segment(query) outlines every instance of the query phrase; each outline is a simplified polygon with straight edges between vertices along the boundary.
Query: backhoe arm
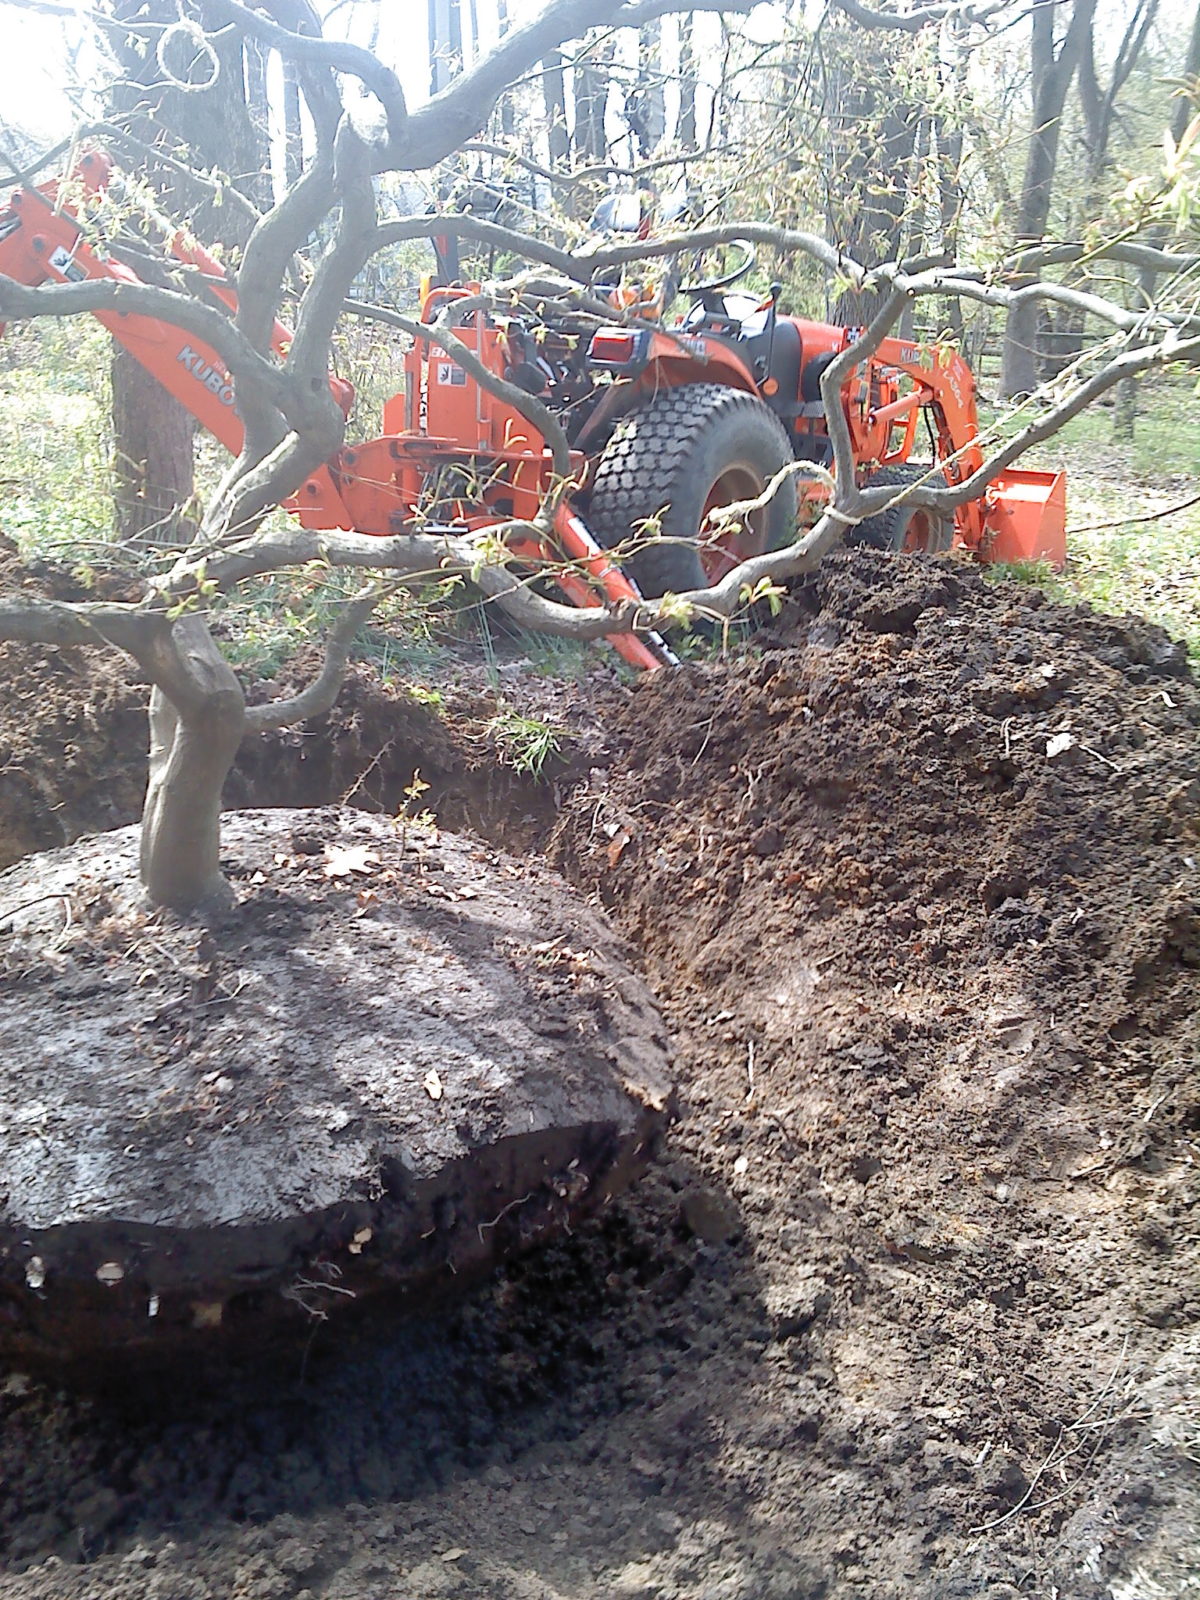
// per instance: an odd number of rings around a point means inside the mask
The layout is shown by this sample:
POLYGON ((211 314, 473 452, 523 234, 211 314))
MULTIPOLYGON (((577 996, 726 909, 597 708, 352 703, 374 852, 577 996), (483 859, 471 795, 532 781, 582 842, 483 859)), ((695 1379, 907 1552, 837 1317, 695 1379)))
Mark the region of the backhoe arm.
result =
MULTIPOLYGON (((99 152, 83 155, 70 181, 16 189, 0 216, 0 273, 33 288, 44 283, 97 280, 139 284, 143 282, 132 269, 86 242, 77 221, 77 208, 84 195, 105 190, 114 176, 111 161, 99 152)), ((131 354, 233 454, 240 454, 245 430, 236 409, 233 382, 225 366, 207 343, 158 318, 132 313, 96 311, 95 316, 131 354)), ((169 243, 175 259, 202 271, 214 295, 231 310, 237 310, 236 292, 218 261, 197 244, 176 233, 169 243)), ((292 336, 287 326, 275 321, 271 348, 280 360, 285 360, 292 336)), ((333 378, 330 386, 345 415, 349 410, 354 391, 344 380, 333 378)))

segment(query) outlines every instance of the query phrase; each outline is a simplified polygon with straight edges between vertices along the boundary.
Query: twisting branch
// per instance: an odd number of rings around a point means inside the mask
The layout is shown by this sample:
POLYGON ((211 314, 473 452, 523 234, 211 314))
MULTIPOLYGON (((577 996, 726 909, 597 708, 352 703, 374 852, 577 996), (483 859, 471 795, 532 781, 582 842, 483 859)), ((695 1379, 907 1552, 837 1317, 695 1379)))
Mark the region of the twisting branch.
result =
POLYGON ((1064 425, 1124 379, 1173 362, 1200 361, 1200 335, 1184 340, 1171 334, 1155 345, 1129 350, 1115 357, 1058 403, 1032 422, 986 460, 980 469, 951 491, 922 489, 912 497, 915 502, 951 507, 964 503, 981 495, 995 477, 1027 450, 1057 433, 1064 425))
POLYGON ((943 24, 951 17, 965 25, 984 23, 995 15, 1013 6, 1015 0, 994 0, 989 4, 975 6, 954 0, 900 12, 875 10, 861 4, 859 0, 829 0, 832 5, 863 26, 873 30, 885 30, 917 33, 928 27, 943 24))
POLYGON ((335 145, 333 178, 339 198, 338 224, 333 241, 320 260, 303 300, 284 370, 306 387, 319 388, 327 395, 326 375, 330 342, 350 286, 370 252, 376 237, 376 207, 367 148, 347 120, 340 126, 335 145))
POLYGON ((301 693, 265 704, 246 708, 245 719, 247 733, 261 733, 293 725, 328 712, 336 701, 345 677, 351 643, 388 589, 374 584, 362 590, 346 604, 338 621, 327 637, 323 664, 319 674, 301 693))
POLYGON ((334 41, 293 31, 236 0, 210 0, 213 11, 241 28, 246 34, 275 49, 292 61, 357 77, 378 100, 385 113, 389 140, 399 141, 403 138, 408 116, 406 99, 396 74, 370 52, 348 42, 334 41))
POLYGON ((573 189, 587 183, 613 177, 634 181, 663 169, 683 167, 735 152, 735 146, 718 146, 702 151, 681 151, 630 167, 604 163, 591 164, 566 172, 546 166, 514 148, 486 141, 472 140, 461 146, 463 153, 478 153, 492 155, 544 179, 547 183, 556 188, 573 189))
POLYGON ((190 710, 201 706, 204 696, 186 655, 180 648, 173 620, 163 610, 118 603, 69 603, 0 597, 0 639, 58 645, 114 646, 130 656, 148 677, 179 709, 190 710))
POLYGON ((486 389, 518 410, 542 436, 550 450, 554 474, 561 484, 568 486, 571 470, 569 445, 559 419, 535 396, 502 378, 483 363, 477 353, 456 336, 449 325, 449 317, 494 306, 494 295, 481 295, 467 300, 452 302, 435 324, 423 323, 387 308, 356 301, 345 301, 345 308, 358 317, 398 328, 416 340, 435 344, 486 389))
POLYGON ((516 253, 527 259, 538 261, 575 280, 586 282, 586 277, 571 253, 490 221, 472 217, 462 213, 438 213, 397 219, 381 225, 377 230, 372 254, 395 244, 420 239, 445 236, 466 239, 516 253))
POLYGON ((1133 240, 1116 240, 1092 246, 1071 242, 1059 243, 1021 251, 1010 261, 1010 270, 1017 274, 1033 273, 1050 266, 1104 260, 1115 261, 1160 273, 1195 270, 1200 264, 1200 255, 1176 253, 1133 240))
POLYGON ((573 257, 578 267, 590 274, 634 260, 688 253, 742 240, 771 247, 784 253, 795 252, 806 254, 830 271, 842 274, 858 287, 865 276, 865 269, 819 236, 804 231, 788 229, 761 222, 746 222, 698 229, 660 236, 654 239, 615 245, 602 244, 580 250, 573 257))
POLYGON ((107 311, 139 314, 169 322, 209 344, 236 380, 256 385, 272 406, 289 417, 303 415, 304 403, 280 372, 243 338, 225 314, 183 293, 157 286, 95 279, 30 287, 0 274, 0 322, 24 320, 45 316, 62 317, 107 311))
MULTIPOLYGON (((511 30, 475 66, 463 73, 424 106, 410 114, 404 137, 379 152, 379 159, 389 167, 422 170, 433 166, 480 132, 501 94, 531 67, 573 38, 579 38, 595 25, 636 26, 682 7, 678 0, 560 0, 549 0, 540 13, 522 26, 511 30)), ((683 9, 745 14, 750 11, 757 0, 695 0, 683 9)))
POLYGON ((884 494, 894 497, 894 489, 859 492, 856 486, 856 464, 849 426, 840 398, 843 385, 856 366, 873 354, 895 325, 909 298, 907 291, 893 284, 886 289, 878 312, 859 340, 838 354, 822 374, 820 387, 834 459, 834 475, 838 487, 829 514, 841 520, 844 530, 881 507, 887 500, 877 502, 875 497, 884 494))
POLYGON ((247 242, 237 280, 239 304, 236 319, 237 328, 254 348, 269 350, 284 278, 297 249, 313 234, 337 201, 333 150, 322 149, 294 185, 261 219, 247 242))
POLYGON ((816 234, 753 221, 691 230, 623 244, 596 243, 573 252, 557 248, 515 230, 456 212, 399 219, 379 226, 374 249, 417 238, 447 235, 505 248, 526 259, 539 261, 578 283, 589 283, 598 272, 633 261, 689 253, 742 240, 765 245, 784 253, 795 252, 807 254, 831 272, 839 272, 858 287, 867 270, 816 234))

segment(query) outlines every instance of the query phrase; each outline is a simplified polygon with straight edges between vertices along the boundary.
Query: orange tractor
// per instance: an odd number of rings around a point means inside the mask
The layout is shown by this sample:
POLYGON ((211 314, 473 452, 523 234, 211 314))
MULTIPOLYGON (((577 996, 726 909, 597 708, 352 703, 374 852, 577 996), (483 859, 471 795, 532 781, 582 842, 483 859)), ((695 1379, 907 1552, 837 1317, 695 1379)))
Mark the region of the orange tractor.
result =
MULTIPOLYGON (((828 474, 784 474, 770 498, 762 493, 791 461, 831 464, 832 454, 820 376, 861 331, 782 315, 777 284, 765 297, 728 292, 755 264, 746 244, 737 267, 719 279, 680 287, 692 309, 672 327, 657 319, 663 296, 638 296, 620 323, 565 313, 532 327, 520 318, 466 309, 455 332, 489 370, 544 402, 558 418, 570 445, 571 489, 554 517, 557 549, 506 535, 515 557, 549 563, 570 600, 583 606, 703 588, 746 557, 791 543, 797 523, 813 522, 829 497, 828 474), (739 523, 708 523, 709 513, 732 502, 761 500, 739 523), (604 552, 629 551, 619 564, 604 552)), ((440 527, 471 531, 532 518, 555 486, 549 450, 521 409, 485 388, 451 357, 421 339, 404 355, 404 389, 385 405, 382 436, 342 448, 298 490, 287 506, 307 529, 342 528, 380 536, 440 527)), ((957 353, 889 338, 853 371, 840 392, 861 485, 961 484, 981 465, 973 374, 957 353)), ((851 541, 896 551, 964 548, 986 561, 1065 560, 1065 478, 1060 474, 1008 469, 950 517, 899 502, 854 528, 851 541)), ((17 188, 0 217, 0 272, 26 285, 94 279, 139 282, 138 275, 81 233, 77 209, 113 181, 107 156, 84 155, 70 184, 17 188)), ((99 311, 97 317, 231 452, 240 450, 243 432, 229 375, 210 347, 166 322, 139 314, 99 311)), ((169 245, 176 258, 199 269, 214 294, 231 309, 237 299, 218 262, 181 234, 169 245)), ((673 659, 661 640, 625 634, 612 640, 626 658, 648 669, 673 659)), ((420 315, 427 325, 472 288, 426 285, 420 315)), ((334 395, 347 413, 354 393, 343 380, 332 379, 334 395)), ((630 293, 607 284, 596 291, 625 309, 630 293)), ((277 322, 275 352, 285 353, 291 334, 277 322)))

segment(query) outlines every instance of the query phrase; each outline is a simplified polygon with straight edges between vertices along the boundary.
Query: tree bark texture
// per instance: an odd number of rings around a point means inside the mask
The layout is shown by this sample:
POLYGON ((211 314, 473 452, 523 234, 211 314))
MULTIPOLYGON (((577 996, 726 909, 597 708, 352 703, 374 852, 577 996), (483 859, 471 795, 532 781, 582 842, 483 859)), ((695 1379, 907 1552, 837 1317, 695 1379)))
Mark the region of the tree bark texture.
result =
MULTIPOLYGON (((1056 45, 1055 32, 1057 0, 1034 0, 1031 15, 1032 123, 1016 223, 1016 237, 1021 244, 1036 244, 1043 239, 1049 217, 1064 105, 1092 26, 1096 0, 1074 0, 1063 39, 1056 45)), ((1002 397, 1015 398, 1031 393, 1038 384, 1038 314, 1034 302, 1020 302, 1009 311, 1005 329, 1001 386, 1002 397)))
POLYGON ((218 650, 202 616, 184 616, 175 625, 175 641, 186 660, 195 689, 188 705, 175 705, 157 686, 151 691, 149 777, 141 837, 140 866, 142 885, 152 903, 186 912, 220 894, 225 884, 220 866, 219 824, 221 791, 245 729, 245 701, 236 676, 218 650))
POLYGON ((155 378, 121 346, 115 344, 112 366, 113 463, 116 525, 121 541, 128 544, 173 545, 190 543, 197 525, 190 513, 194 491, 193 463, 194 419, 184 406, 167 394, 155 378))

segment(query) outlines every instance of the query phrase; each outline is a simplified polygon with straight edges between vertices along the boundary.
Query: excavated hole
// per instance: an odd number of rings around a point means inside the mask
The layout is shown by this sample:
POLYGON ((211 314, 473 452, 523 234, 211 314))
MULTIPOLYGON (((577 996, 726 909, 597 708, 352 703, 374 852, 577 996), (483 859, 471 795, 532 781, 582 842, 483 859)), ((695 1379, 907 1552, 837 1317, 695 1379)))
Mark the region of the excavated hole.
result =
POLYGON ((567 763, 556 759, 538 779, 499 760, 486 731, 492 705, 458 718, 380 688, 375 679, 352 674, 333 712, 325 719, 244 744, 224 790, 227 809, 282 806, 306 807, 346 804, 374 813, 413 818, 426 811, 448 832, 468 831, 497 848, 519 855, 542 850, 575 774, 567 763))
POLYGON ((541 852, 557 818, 568 785, 563 778, 537 782, 495 762, 469 770, 441 771, 430 767, 421 746, 397 741, 365 766, 359 752, 343 754, 324 744, 296 759, 291 751, 273 749, 241 757, 227 783, 225 798, 227 809, 290 806, 313 808, 344 803, 369 812, 398 818, 428 812, 448 832, 470 832, 489 844, 517 855, 541 852), (415 796, 409 793, 416 778, 430 786, 415 796))

